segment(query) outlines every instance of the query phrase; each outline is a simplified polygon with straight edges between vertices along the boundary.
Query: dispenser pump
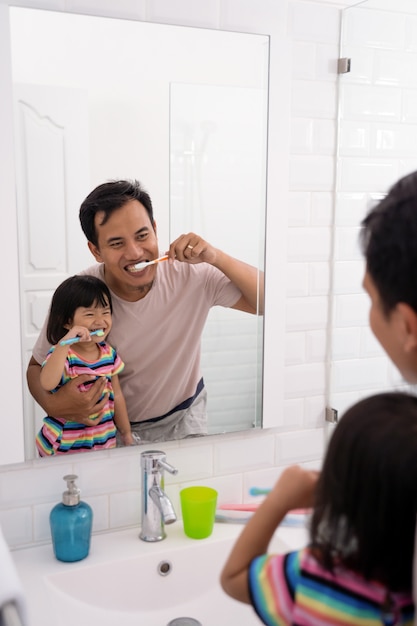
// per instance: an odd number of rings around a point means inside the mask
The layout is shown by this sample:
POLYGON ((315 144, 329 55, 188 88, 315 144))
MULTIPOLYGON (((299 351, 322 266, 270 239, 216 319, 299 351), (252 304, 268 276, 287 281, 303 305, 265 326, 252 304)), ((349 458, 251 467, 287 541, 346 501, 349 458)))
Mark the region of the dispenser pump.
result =
POLYGON ((63 504, 67 506, 75 506, 80 503, 80 489, 76 486, 75 482, 78 478, 78 476, 74 474, 70 474, 63 477, 67 484, 67 490, 63 492, 63 504))

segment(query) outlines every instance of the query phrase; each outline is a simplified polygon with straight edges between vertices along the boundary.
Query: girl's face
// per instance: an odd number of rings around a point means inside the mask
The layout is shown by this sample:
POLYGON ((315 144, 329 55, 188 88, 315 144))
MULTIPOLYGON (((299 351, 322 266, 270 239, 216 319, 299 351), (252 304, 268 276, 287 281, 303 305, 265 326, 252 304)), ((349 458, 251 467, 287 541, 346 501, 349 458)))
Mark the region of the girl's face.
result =
POLYGON ((104 334, 100 336, 94 335, 90 338, 98 343, 106 338, 110 331, 112 326, 112 319, 110 307, 108 303, 104 306, 96 302, 89 307, 79 307, 75 310, 73 319, 71 321, 68 325, 68 329, 74 326, 82 326, 86 328, 91 332, 93 331, 102 330, 104 334))

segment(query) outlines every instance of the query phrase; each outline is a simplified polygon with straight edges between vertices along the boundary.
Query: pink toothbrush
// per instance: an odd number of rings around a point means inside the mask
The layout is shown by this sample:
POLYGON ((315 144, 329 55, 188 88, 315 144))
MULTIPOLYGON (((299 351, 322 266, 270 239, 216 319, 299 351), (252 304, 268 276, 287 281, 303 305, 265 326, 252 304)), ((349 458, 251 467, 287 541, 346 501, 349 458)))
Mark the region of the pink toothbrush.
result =
POLYGON ((164 261, 168 259, 168 255, 163 256, 151 261, 146 261, 137 263, 134 267, 134 268, 139 270, 143 269, 149 265, 155 264, 159 262, 164 261))

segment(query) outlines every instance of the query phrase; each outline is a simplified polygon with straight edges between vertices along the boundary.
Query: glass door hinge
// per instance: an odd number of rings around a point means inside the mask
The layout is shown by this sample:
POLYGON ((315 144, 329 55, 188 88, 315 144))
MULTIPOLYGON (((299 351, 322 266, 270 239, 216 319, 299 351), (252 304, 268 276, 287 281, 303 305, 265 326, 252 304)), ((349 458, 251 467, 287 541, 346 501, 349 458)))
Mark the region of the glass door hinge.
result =
POLYGON ((349 73, 351 70, 351 59, 346 57, 338 58, 337 69, 338 74, 349 73))
POLYGON ((338 411, 335 409, 331 407, 326 407, 325 414, 325 420, 328 422, 333 423, 337 423, 338 421, 338 411))

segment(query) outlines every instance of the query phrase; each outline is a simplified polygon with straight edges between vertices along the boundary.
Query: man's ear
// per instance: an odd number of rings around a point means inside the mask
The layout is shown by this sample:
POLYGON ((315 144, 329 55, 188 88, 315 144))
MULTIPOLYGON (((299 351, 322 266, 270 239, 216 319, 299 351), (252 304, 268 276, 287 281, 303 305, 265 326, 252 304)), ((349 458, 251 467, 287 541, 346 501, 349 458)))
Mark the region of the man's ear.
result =
POLYGON ((90 251, 94 257, 97 262, 103 262, 102 258, 100 254, 99 250, 92 242, 88 241, 88 246, 90 251))
POLYGON ((155 220, 153 220, 152 224, 154 232, 155 232, 156 235, 157 233, 157 225, 155 220))
POLYGON ((398 303, 396 308, 402 324, 403 338, 404 341, 403 346, 406 352, 417 351, 417 312, 409 305, 405 303, 398 303))

